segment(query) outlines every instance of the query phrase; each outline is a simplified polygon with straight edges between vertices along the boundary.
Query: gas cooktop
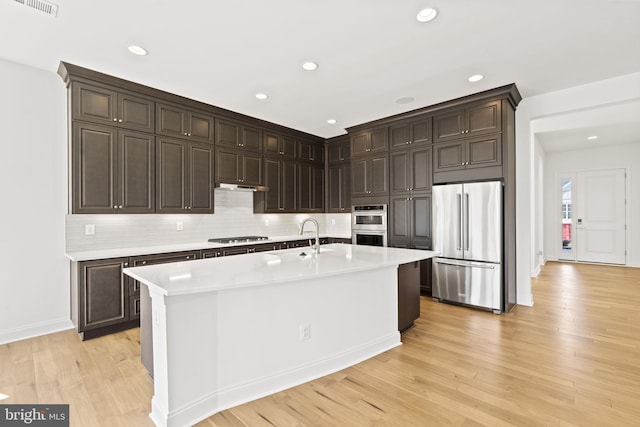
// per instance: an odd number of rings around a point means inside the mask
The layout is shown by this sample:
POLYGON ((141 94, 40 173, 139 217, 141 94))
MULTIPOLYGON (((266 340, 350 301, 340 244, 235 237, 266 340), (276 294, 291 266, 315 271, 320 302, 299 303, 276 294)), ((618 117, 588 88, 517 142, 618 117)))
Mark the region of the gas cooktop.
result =
POLYGON ((214 238, 208 239, 208 242, 215 243, 239 243, 259 241, 264 241, 269 239, 265 236, 237 236, 239 237, 234 237, 214 238))

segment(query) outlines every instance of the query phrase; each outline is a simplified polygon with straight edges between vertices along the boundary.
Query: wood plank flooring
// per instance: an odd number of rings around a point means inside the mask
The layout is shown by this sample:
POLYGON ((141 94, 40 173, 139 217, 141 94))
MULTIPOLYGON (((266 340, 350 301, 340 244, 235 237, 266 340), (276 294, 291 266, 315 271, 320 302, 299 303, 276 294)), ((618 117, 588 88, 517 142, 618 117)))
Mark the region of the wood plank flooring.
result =
MULTIPOLYGON (((421 318, 403 336, 403 345, 360 364, 314 381, 217 414, 197 425, 201 427, 289 426, 640 426, 640 269, 576 264, 548 263, 532 284, 535 302, 534 307, 517 307, 513 313, 499 316, 487 312, 437 303, 423 297, 421 303, 421 318)), ((3 403, 70 403, 71 426, 153 426, 148 416, 153 389, 139 360, 139 331, 135 329, 82 343, 72 330, 0 346, 0 392, 9 396, 3 403)))

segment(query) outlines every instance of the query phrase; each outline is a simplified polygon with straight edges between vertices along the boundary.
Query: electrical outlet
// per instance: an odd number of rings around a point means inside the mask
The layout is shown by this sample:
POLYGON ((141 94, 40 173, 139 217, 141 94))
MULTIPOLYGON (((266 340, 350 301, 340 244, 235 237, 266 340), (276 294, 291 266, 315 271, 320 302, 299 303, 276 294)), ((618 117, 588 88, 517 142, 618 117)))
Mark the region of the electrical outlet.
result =
POLYGON ((264 225, 265 227, 269 227, 270 224, 268 219, 265 219, 264 221, 264 225))
POLYGON ((183 229, 183 222, 177 222, 176 225, 176 230, 178 231, 182 231, 183 229))
POLYGON ((336 220, 335 219, 331 219, 331 225, 335 225, 336 224, 336 220))
POLYGON ((84 229, 85 236, 86 235, 94 235, 95 233, 95 224, 85 224, 84 229))
POLYGON ((310 338, 310 324, 308 323, 303 323, 305 324, 301 324, 299 329, 300 333, 300 340, 302 341, 309 340, 310 338))

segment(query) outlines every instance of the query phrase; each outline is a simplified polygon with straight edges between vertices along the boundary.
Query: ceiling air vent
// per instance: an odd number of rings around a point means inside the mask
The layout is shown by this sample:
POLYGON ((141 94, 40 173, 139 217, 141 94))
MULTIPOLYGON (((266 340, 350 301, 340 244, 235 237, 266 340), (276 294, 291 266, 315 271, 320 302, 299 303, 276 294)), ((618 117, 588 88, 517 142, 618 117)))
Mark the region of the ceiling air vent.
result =
POLYGON ((58 8, 58 5, 42 0, 13 0, 16 2, 26 6, 37 10, 52 16, 56 17, 58 8))

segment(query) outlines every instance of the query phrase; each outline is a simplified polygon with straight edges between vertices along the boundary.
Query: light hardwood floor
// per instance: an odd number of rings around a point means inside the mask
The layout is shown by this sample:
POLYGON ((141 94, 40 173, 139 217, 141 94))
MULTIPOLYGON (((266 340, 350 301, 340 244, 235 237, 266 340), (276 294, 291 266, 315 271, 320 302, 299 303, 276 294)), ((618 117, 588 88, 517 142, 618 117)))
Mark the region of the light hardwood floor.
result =
MULTIPOLYGON (((487 312, 437 303, 425 298, 421 302, 421 317, 413 328, 403 335, 403 345, 348 369, 250 403, 221 412, 202 422, 198 426, 418 426, 640 426, 640 269, 587 265, 548 263, 533 284, 535 307, 517 307, 513 313, 499 316, 487 312)), ((139 333, 137 329, 81 343, 72 330, 0 346, 0 392, 11 396, 0 403, 70 403, 71 426, 152 426, 149 416, 152 385, 139 361, 139 333)))

